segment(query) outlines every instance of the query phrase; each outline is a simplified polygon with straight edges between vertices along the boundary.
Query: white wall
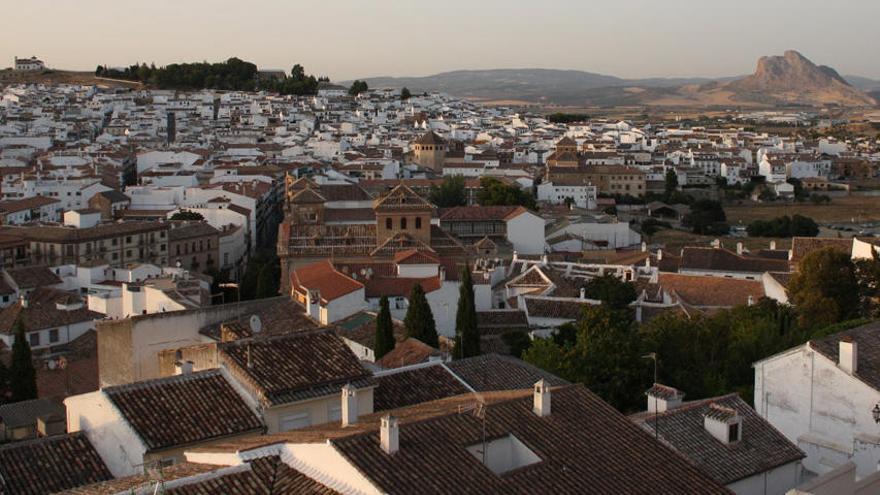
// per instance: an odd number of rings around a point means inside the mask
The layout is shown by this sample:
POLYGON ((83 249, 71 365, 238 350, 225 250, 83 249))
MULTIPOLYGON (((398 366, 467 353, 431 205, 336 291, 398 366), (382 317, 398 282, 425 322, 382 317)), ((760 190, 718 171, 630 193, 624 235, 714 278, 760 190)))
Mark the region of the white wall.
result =
POLYGON ((72 396, 64 400, 67 411, 67 432, 83 431, 115 478, 143 473, 143 461, 146 448, 135 431, 131 429, 118 410, 101 390, 94 392, 72 396))
POLYGON ((877 426, 870 411, 880 400, 880 393, 857 378, 851 376, 836 364, 806 345, 801 346, 755 364, 755 410, 808 455, 803 464, 806 469, 819 474, 825 473, 850 460, 856 463, 859 475, 863 476, 875 472, 880 459, 880 439, 877 435, 877 426))
POLYGON ((783 495, 789 490, 797 486, 801 481, 801 467, 800 462, 793 462, 772 469, 766 472, 743 479, 727 485, 727 488, 731 490, 738 495, 783 495))
POLYGON ((513 245, 513 249, 519 253, 528 255, 543 254, 545 245, 544 228, 545 223, 544 219, 530 212, 526 212, 515 217, 507 221, 507 239, 513 245))

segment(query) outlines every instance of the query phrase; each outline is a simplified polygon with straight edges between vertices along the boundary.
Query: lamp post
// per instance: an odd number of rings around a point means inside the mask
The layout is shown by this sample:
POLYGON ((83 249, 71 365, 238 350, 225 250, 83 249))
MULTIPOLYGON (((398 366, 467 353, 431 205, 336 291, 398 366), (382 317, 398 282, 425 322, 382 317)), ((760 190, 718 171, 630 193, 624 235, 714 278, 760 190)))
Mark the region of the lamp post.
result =
POLYGON ((237 299, 236 300, 236 313, 237 315, 236 320, 240 322, 240 303, 241 301, 240 288, 238 283, 228 282, 230 283, 222 283, 217 286, 223 289, 232 288, 236 290, 237 299))

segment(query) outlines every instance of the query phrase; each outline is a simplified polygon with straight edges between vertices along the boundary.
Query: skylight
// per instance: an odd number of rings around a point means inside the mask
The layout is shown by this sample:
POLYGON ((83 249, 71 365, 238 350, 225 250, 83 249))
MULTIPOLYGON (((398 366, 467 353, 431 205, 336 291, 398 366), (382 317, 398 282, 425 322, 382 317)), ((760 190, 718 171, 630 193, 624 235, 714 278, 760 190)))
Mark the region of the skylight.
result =
POLYGON ((470 446, 466 449, 493 472, 497 475, 501 475, 512 470, 538 463, 541 459, 515 436, 511 434, 506 436, 470 446))

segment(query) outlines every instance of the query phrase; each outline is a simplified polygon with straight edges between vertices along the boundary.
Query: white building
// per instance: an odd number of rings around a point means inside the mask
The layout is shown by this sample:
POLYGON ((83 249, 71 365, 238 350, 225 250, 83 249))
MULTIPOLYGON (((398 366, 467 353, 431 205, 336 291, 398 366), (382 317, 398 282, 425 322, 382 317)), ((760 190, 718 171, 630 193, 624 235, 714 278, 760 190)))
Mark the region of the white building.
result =
POLYGON ((14 67, 16 71, 37 71, 42 70, 46 67, 43 61, 38 59, 34 56, 28 58, 14 58, 14 67))
POLYGON ((856 465, 858 477, 866 476, 876 472, 880 456, 880 441, 877 418, 880 414, 880 379, 874 359, 880 349, 877 324, 873 323, 806 343, 755 363, 755 410, 807 454, 803 464, 807 470, 822 475, 851 461, 856 465))
POLYGON ((546 182, 537 185, 537 197, 538 201, 544 201, 553 204, 564 204, 567 199, 571 200, 576 207, 587 209, 596 209, 596 200, 598 192, 596 186, 588 185, 555 185, 551 182, 546 182))

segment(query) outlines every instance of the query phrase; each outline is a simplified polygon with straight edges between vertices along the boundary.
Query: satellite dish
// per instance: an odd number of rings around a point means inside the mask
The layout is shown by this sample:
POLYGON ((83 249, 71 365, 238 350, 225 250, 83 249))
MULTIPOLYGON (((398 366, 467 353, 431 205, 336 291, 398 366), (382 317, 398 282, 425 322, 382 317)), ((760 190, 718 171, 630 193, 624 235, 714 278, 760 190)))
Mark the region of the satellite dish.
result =
POLYGON ((253 334, 261 333, 262 328, 262 324, 260 319, 258 315, 255 314, 250 317, 250 327, 253 334))

